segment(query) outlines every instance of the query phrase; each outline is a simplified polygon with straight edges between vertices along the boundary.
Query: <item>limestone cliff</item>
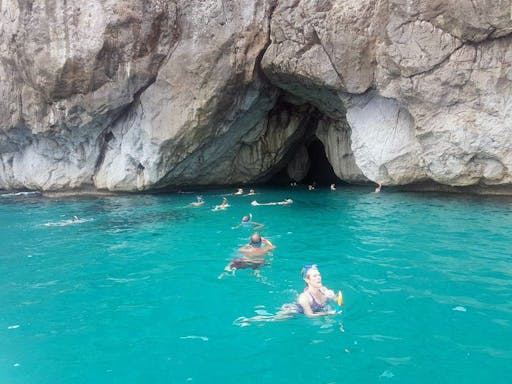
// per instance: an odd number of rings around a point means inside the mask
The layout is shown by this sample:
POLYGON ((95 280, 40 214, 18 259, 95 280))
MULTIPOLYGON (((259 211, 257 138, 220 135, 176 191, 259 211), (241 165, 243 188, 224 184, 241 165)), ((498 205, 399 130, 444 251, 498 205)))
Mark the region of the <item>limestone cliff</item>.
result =
POLYGON ((131 191, 192 186, 263 182, 283 173, 299 181, 307 176, 311 161, 307 150, 313 140, 319 140, 338 179, 356 183, 376 181, 389 185, 432 183, 454 187, 466 186, 482 192, 500 189, 511 192, 512 126, 512 23, 510 2, 502 0, 316 0, 174 0, 92 0, 18 1, 2 0, 0 8, 0 189, 68 190, 85 188, 131 191))

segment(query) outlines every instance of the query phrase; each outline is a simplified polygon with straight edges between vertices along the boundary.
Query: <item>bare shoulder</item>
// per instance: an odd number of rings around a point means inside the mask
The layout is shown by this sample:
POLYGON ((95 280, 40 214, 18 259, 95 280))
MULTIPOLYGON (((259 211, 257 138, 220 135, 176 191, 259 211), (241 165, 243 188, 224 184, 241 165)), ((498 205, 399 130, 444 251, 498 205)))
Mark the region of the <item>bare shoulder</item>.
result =
POLYGON ((299 294, 298 298, 298 302, 302 305, 307 304, 309 303, 308 299, 309 297, 306 293, 306 291, 305 291, 300 294, 299 294))

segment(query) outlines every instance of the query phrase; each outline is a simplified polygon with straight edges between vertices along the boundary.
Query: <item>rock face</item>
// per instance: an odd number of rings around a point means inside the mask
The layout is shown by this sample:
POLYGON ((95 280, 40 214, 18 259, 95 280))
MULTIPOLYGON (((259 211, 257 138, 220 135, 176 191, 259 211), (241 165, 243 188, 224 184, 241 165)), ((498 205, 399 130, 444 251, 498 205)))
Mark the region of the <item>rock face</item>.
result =
POLYGON ((512 136, 509 129, 512 124, 512 23, 510 1, 498 0, 386 0, 311 1, 301 0, 250 0, 228 1, 198 0, 138 0, 48 1, 36 0, 28 2, 1 1, 0 11, 0 189, 61 190, 87 188, 126 191, 262 182, 283 171, 297 181, 306 177, 310 164, 307 147, 311 139, 320 139, 336 176, 349 183, 381 182, 388 186, 435 182, 447 186, 474 186, 485 192, 512 185, 512 136))
POLYGON ((25 2, 5 1, 1 2, 0 51, 0 158, 0 187, 7 188, 59 189, 80 187, 91 183, 103 145, 103 134, 125 111, 133 102, 136 95, 153 82, 161 65, 179 36, 176 24, 176 7, 159 0, 135 2, 111 0, 86 2, 76 1, 59 1, 49 2, 37 0, 25 2))
POLYGON ((336 2, 283 1, 275 11, 272 20, 272 42, 263 59, 264 70, 273 83, 320 109, 326 116, 343 121, 342 114, 351 129, 350 136, 334 124, 319 136, 338 176, 347 181, 356 181, 362 177, 355 172, 343 172, 340 165, 342 156, 353 157, 361 173, 368 179, 394 185, 432 181, 453 186, 509 184, 512 136, 509 132, 512 102, 511 98, 512 26, 509 3, 485 1, 441 1, 425 3, 399 0, 380 2, 367 0, 336 2))
POLYGON ((264 82, 258 72, 259 57, 268 43, 268 27, 270 9, 265 2, 239 1, 226 4, 197 0, 180 5, 180 39, 161 68, 154 84, 143 93, 127 115, 112 127, 113 139, 94 178, 96 187, 117 190, 174 187, 248 182, 266 173, 284 154, 285 146, 289 129, 282 124, 277 131, 271 113, 278 93, 277 89, 264 82))

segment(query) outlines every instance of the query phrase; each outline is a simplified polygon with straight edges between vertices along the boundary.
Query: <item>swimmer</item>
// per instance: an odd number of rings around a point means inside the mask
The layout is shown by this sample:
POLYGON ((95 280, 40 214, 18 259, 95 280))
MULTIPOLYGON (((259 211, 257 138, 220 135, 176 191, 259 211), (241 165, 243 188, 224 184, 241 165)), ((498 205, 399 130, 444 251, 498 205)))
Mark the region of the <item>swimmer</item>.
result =
POLYGON ((315 190, 315 189, 314 185, 310 185, 312 184, 308 185, 308 190, 311 190, 309 191, 314 190, 315 190))
POLYGON ((225 197, 223 197, 222 203, 219 205, 215 206, 213 210, 215 211, 218 210, 224 210, 230 206, 228 203, 227 198, 225 197))
POLYGON ((243 194, 243 190, 242 188, 238 188, 236 192, 235 191, 234 195, 241 195, 243 194))
POLYGON ((241 317, 235 320, 233 324, 244 326, 252 322, 268 322, 284 320, 291 318, 297 314, 304 314, 309 317, 316 317, 336 314, 341 312, 330 309, 328 305, 329 300, 337 301, 337 297, 334 292, 323 285, 321 275, 316 264, 304 266, 301 272, 302 277, 306 284, 304 291, 299 295, 296 303, 291 303, 285 304, 281 307, 280 311, 273 315, 260 315, 249 318, 241 317))
POLYGON ((250 189, 249 193, 247 194, 248 196, 253 195, 255 195, 255 190, 254 189, 250 189))
POLYGON ((250 212, 249 215, 246 215, 242 217, 242 221, 236 226, 231 229, 236 229, 242 227, 250 227, 256 230, 264 227, 264 224, 259 223, 252 221, 252 215, 250 212))
POLYGON ((311 265, 305 265, 301 272, 303 278, 307 286, 298 298, 297 307, 297 313, 303 313, 309 317, 321 316, 334 314, 337 313, 333 310, 328 309, 327 305, 329 300, 337 301, 337 297, 334 292, 323 285, 321 275, 316 264, 311 265))
POLYGON ((243 253, 243 256, 232 260, 224 269, 227 272, 235 273, 239 269, 246 269, 251 268, 254 270, 254 274, 259 276, 259 272, 258 268, 266 265, 265 256, 270 252, 276 248, 270 241, 262 237, 258 233, 254 233, 250 238, 250 242, 238 250, 238 252, 243 253))
POLYGON ((383 184, 379 182, 377 183, 378 185, 375 190, 374 193, 380 193, 381 191, 382 185, 383 184))
POLYGON ((81 219, 77 216, 76 215, 72 217, 72 219, 65 220, 58 222, 53 222, 45 223, 44 226, 66 226, 74 224, 82 223, 88 221, 92 220, 90 219, 81 219))
POLYGON ((256 206, 263 206, 282 205, 288 205, 293 203, 293 200, 289 198, 282 201, 278 202, 276 202, 260 203, 255 200, 251 202, 251 205, 256 206))
POLYGON ((202 206, 204 203, 204 201, 201 196, 197 196, 197 201, 195 202, 193 202, 189 205, 196 207, 202 206))
POLYGON ((336 185, 335 184, 331 184, 330 186, 330 190, 334 191, 335 189, 336 191, 336 185))

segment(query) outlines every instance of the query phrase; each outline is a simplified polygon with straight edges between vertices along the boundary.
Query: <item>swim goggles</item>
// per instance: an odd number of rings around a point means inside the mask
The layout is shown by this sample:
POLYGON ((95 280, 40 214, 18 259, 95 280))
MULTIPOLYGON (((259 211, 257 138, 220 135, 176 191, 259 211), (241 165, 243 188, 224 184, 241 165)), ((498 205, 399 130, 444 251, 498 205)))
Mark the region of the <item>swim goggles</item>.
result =
POLYGON ((255 247, 261 247, 262 243, 262 241, 254 242, 251 241, 251 245, 255 247))
POLYGON ((310 269, 318 269, 318 265, 316 264, 312 264, 310 265, 304 265, 301 271, 302 278, 305 279, 310 269))

